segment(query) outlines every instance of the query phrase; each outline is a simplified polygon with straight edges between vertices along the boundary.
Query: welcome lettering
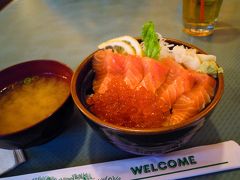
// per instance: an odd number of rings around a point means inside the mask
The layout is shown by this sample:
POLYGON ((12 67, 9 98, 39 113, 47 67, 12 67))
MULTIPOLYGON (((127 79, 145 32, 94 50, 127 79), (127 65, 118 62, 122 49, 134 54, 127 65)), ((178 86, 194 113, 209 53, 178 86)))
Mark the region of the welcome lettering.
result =
POLYGON ((173 168, 187 166, 197 164, 197 161, 196 161, 194 156, 187 156, 189 157, 185 157, 179 158, 175 160, 169 159, 171 160, 165 161, 167 162, 162 161, 156 164, 148 164, 132 167, 130 168, 131 172, 135 175, 145 173, 156 172, 154 171, 165 170, 171 168, 171 169, 173 168))

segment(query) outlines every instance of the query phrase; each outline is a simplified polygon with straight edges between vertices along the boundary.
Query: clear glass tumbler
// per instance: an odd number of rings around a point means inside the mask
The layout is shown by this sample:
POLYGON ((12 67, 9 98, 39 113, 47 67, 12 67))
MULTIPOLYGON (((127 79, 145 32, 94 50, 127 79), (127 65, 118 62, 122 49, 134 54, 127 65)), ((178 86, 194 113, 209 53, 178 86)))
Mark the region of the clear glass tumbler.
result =
POLYGON ((182 1, 183 9, 183 18, 184 32, 191 35, 196 36, 207 36, 213 33, 215 26, 223 0, 184 0, 182 1))

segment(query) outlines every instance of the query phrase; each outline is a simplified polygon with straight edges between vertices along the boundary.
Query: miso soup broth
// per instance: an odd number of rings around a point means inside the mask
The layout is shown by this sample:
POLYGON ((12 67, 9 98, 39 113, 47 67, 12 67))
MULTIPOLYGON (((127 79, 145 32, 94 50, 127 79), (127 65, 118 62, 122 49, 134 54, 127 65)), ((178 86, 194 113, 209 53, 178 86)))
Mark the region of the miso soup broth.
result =
POLYGON ((15 132, 33 125, 52 114, 66 99, 70 91, 68 82, 64 78, 57 77, 50 75, 45 75, 43 76, 37 76, 26 78, 22 81, 14 83, 0 91, 0 134, 10 133, 15 132))

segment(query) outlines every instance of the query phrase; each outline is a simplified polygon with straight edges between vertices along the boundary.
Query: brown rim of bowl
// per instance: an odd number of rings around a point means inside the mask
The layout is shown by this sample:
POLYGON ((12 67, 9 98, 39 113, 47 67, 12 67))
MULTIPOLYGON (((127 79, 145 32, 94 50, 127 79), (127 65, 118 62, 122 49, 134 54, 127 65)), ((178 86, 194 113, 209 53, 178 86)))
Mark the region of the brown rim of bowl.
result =
MULTIPOLYGON (((77 95, 77 88, 76 90, 77 85, 77 81, 79 73, 90 59, 91 59, 93 55, 96 51, 95 51, 83 60, 83 61, 77 68, 72 77, 71 87, 71 91, 73 99, 75 103, 80 110, 87 118, 101 126, 115 130, 119 132, 131 134, 137 134, 137 135, 166 133, 178 130, 180 130, 191 125, 200 120, 212 111, 213 111, 214 107, 218 104, 222 96, 224 89, 224 78, 222 73, 218 74, 218 78, 217 89, 215 95, 210 104, 200 112, 196 115, 181 123, 174 125, 165 127, 153 128, 140 129, 134 128, 128 128, 115 125, 101 120, 96 116, 89 111, 80 101, 77 95)), ((196 49, 199 53, 206 54, 204 51, 193 45, 188 43, 177 40, 176 39, 166 38, 166 41, 173 44, 178 45, 184 45, 184 46, 196 49)))
MULTIPOLYGON (((71 95, 71 88, 72 87, 70 87, 68 95, 67 95, 62 104, 59 105, 56 110, 51 113, 40 121, 39 121, 36 123, 32 125, 27 127, 14 132, 4 134, 0 134, 0 138, 9 136, 17 134, 29 129, 35 126, 36 126, 41 123, 47 119, 55 113, 56 113, 61 106, 63 106, 63 105, 68 99, 71 95)), ((56 60, 48 59, 38 59, 34 60, 29 60, 19 63, 15 64, 4 69, 0 70, 0 72, 3 71, 4 71, 15 66, 16 66, 27 63, 35 62, 39 61, 43 61, 54 62, 59 64, 65 67, 71 72, 71 76, 73 76, 73 72, 74 73, 72 69, 67 65, 63 63, 56 60)), ((69 85, 71 86, 71 84, 69 85)))

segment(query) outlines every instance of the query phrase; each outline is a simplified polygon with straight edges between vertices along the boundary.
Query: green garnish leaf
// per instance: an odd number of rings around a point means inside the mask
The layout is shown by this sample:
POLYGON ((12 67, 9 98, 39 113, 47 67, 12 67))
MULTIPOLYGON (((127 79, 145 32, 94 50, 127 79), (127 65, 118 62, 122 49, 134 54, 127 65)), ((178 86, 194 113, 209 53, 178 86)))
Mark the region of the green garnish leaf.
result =
POLYGON ((142 39, 144 43, 144 52, 145 56, 156 59, 159 59, 160 51, 160 47, 157 34, 156 35, 155 28, 153 22, 150 21, 150 22, 145 23, 142 29, 142 39))

